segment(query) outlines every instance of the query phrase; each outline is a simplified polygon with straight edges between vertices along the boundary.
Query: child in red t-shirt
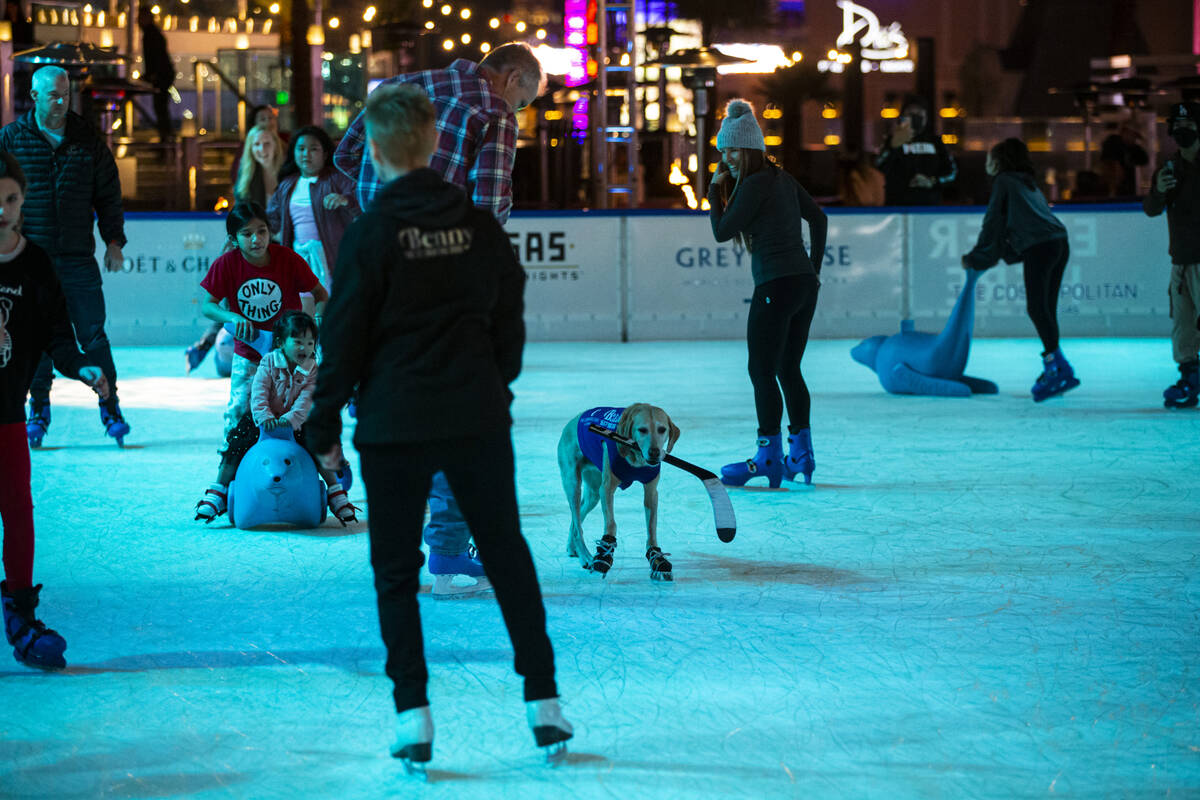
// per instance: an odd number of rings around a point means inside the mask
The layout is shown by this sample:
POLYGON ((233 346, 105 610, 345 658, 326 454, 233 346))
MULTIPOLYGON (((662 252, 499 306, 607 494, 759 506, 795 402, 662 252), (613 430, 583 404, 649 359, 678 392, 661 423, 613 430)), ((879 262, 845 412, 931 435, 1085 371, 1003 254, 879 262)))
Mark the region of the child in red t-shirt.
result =
MULTIPOLYGON (((262 331, 270 333, 278 319, 288 310, 301 310, 301 293, 311 293, 315 302, 315 321, 320 324, 329 295, 305 261, 291 249, 271 242, 265 209, 257 202, 238 202, 226 217, 227 233, 236 247, 215 260, 203 280, 202 313, 213 321, 233 323, 236 337, 231 376, 230 397, 225 414, 225 444, 216 483, 227 486, 237 468, 225 458, 229 435, 249 409, 250 385, 262 356, 250 345, 262 331), (229 308, 220 307, 223 299, 229 308)), ((216 514, 226 511, 222 500, 216 514)))

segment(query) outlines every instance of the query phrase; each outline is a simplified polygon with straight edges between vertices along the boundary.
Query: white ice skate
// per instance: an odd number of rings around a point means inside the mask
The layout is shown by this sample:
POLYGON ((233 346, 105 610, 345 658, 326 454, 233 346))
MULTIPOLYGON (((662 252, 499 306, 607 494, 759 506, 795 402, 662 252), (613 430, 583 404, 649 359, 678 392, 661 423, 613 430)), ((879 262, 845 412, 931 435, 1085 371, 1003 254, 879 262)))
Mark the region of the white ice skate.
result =
POLYGON ((434 727, 429 706, 423 706, 398 713, 397 718, 396 738, 390 749, 391 755, 402 761, 408 774, 426 778, 425 765, 432 759, 432 746, 434 727))
POLYGON ((556 766, 566 761, 567 751, 566 741, 573 737, 573 726, 564 718, 557 698, 526 702, 527 719, 538 746, 545 749, 547 762, 552 766, 556 766))
POLYGON ((336 485, 328 490, 327 501, 329 509, 344 527, 357 521, 356 512, 361 510, 351 504, 345 491, 341 485, 336 485))

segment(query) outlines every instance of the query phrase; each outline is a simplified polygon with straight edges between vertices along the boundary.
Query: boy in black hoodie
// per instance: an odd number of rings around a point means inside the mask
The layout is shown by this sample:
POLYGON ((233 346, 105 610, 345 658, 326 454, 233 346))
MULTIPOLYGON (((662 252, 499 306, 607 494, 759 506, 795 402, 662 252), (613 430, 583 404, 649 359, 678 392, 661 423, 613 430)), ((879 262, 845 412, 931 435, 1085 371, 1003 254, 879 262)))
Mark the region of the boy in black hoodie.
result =
POLYGON ((514 480, 509 384, 519 375, 524 341, 523 306, 524 274, 499 223, 487 212, 474 208, 466 194, 427 167, 436 141, 435 111, 427 96, 415 85, 382 86, 369 96, 365 113, 370 157, 387 184, 344 235, 335 272, 336 290, 327 308, 320 339, 325 354, 308 423, 309 445, 323 463, 340 463, 340 410, 359 384, 356 442, 368 498, 371 553, 383 640, 388 652, 386 672, 393 681, 398 720, 392 754, 411 767, 431 760, 433 731, 417 594, 422 563, 421 528, 433 473, 443 470, 473 535, 514 646, 516 671, 524 678, 528 720, 538 745, 561 752, 573 732, 558 706, 552 647, 545 629, 545 612, 530 552, 520 530, 514 480))
POLYGON ((875 164, 885 177, 885 204, 892 206, 925 205, 941 204, 943 188, 954 182, 957 176, 956 162, 943 143, 932 122, 930 111, 922 98, 910 98, 906 103, 895 128, 885 140, 875 164))
POLYGON ((30 456, 24 423, 24 401, 41 358, 46 352, 63 375, 75 376, 93 387, 104 401, 109 395, 109 386, 101 368, 90 364, 77 346, 64 295, 48 254, 20 233, 21 210, 25 199, 26 179, 14 156, 0 151, 0 463, 3 467, 0 483, 0 516, 3 520, 3 559, 5 579, 0 586, 6 637, 18 662, 44 669, 65 668, 65 639, 35 616, 41 585, 33 585, 34 533, 30 456))

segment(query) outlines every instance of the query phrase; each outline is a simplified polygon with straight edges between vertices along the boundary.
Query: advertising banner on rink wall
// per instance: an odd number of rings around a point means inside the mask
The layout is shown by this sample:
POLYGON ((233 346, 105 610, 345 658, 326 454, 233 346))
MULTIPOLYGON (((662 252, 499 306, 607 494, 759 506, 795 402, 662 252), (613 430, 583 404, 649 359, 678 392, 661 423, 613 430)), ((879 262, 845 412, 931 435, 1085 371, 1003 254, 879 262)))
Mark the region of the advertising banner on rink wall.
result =
MULTIPOLYGON (((677 212, 616 214, 606 213, 518 213, 506 224, 511 246, 527 272, 526 317, 529 340, 742 339, 752 291, 749 253, 735 242, 715 243, 707 216, 677 212)), ((983 216, 982 208, 923 213, 831 211, 813 336, 853 338, 896 331, 906 309, 922 331, 941 327, 962 285, 961 255, 974 245, 983 216)), ((1070 230, 1071 256, 1058 303, 1063 334, 1070 336, 1166 335, 1169 330, 1166 284, 1170 270, 1165 219, 1148 219, 1137 207, 1076 207, 1055 210, 1070 230)), ((226 240, 222 217, 204 214, 128 214, 124 270, 104 275, 109 335, 116 345, 162 344, 187 345, 200 335, 209 323, 199 312, 199 283, 226 240)), ((984 275, 977 287, 976 334, 982 336, 1034 336, 1026 311, 1021 266, 1000 265, 984 275)))
MULTIPOLYGON (((715 242, 707 215, 637 215, 628 217, 630 266, 628 309, 628 330, 630 339, 739 338, 745 336, 747 311, 754 288, 750 267, 751 255, 737 241, 715 242)), ((902 216, 894 214, 853 214, 830 215, 828 240, 821 274, 822 286, 812 333, 819 337, 853 336, 860 329, 882 325, 899 326, 902 264, 902 216)))
POLYGON ((522 215, 510 217, 505 227, 518 259, 526 269, 525 315, 529 340, 586 340, 621 341, 621 287, 622 219, 616 215, 559 215, 522 215))
MULTIPOLYGON (((1054 211, 1068 229, 1070 256, 1057 303, 1061 332, 1068 336, 1118 336, 1167 335, 1170 330, 1167 285, 1170 272, 1166 218, 1149 218, 1137 208, 1076 207, 1054 211)), ((918 213, 909 215, 909 256, 912 316, 920 329, 937 330, 948 315, 962 286, 961 256, 975 245, 983 218, 982 208, 955 213, 918 213)), ((1036 334, 1027 316, 1022 264, 1006 265, 1003 261, 980 277, 976 291, 976 334, 982 336, 1032 336, 1036 334)))
MULTIPOLYGON (((131 213, 126 215, 125 231, 128 242, 123 250, 124 268, 119 272, 102 271, 107 317, 106 331, 114 345, 191 344, 211 324, 200 312, 199 283, 221 252, 226 239, 224 219, 216 214, 171 214, 131 213)), ((97 236, 96 261, 102 265, 105 248, 97 236)))

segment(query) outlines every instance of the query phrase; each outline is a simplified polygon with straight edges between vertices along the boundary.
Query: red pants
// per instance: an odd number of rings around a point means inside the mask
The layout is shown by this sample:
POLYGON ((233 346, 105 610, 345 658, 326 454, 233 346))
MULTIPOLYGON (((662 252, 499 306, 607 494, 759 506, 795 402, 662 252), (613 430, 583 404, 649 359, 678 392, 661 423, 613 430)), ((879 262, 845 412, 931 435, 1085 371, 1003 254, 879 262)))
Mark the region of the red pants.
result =
POLYGON ((34 553, 33 507, 30 487, 31 475, 30 458, 24 423, 0 424, 0 517, 3 523, 3 563, 7 586, 10 591, 31 587, 34 553))

